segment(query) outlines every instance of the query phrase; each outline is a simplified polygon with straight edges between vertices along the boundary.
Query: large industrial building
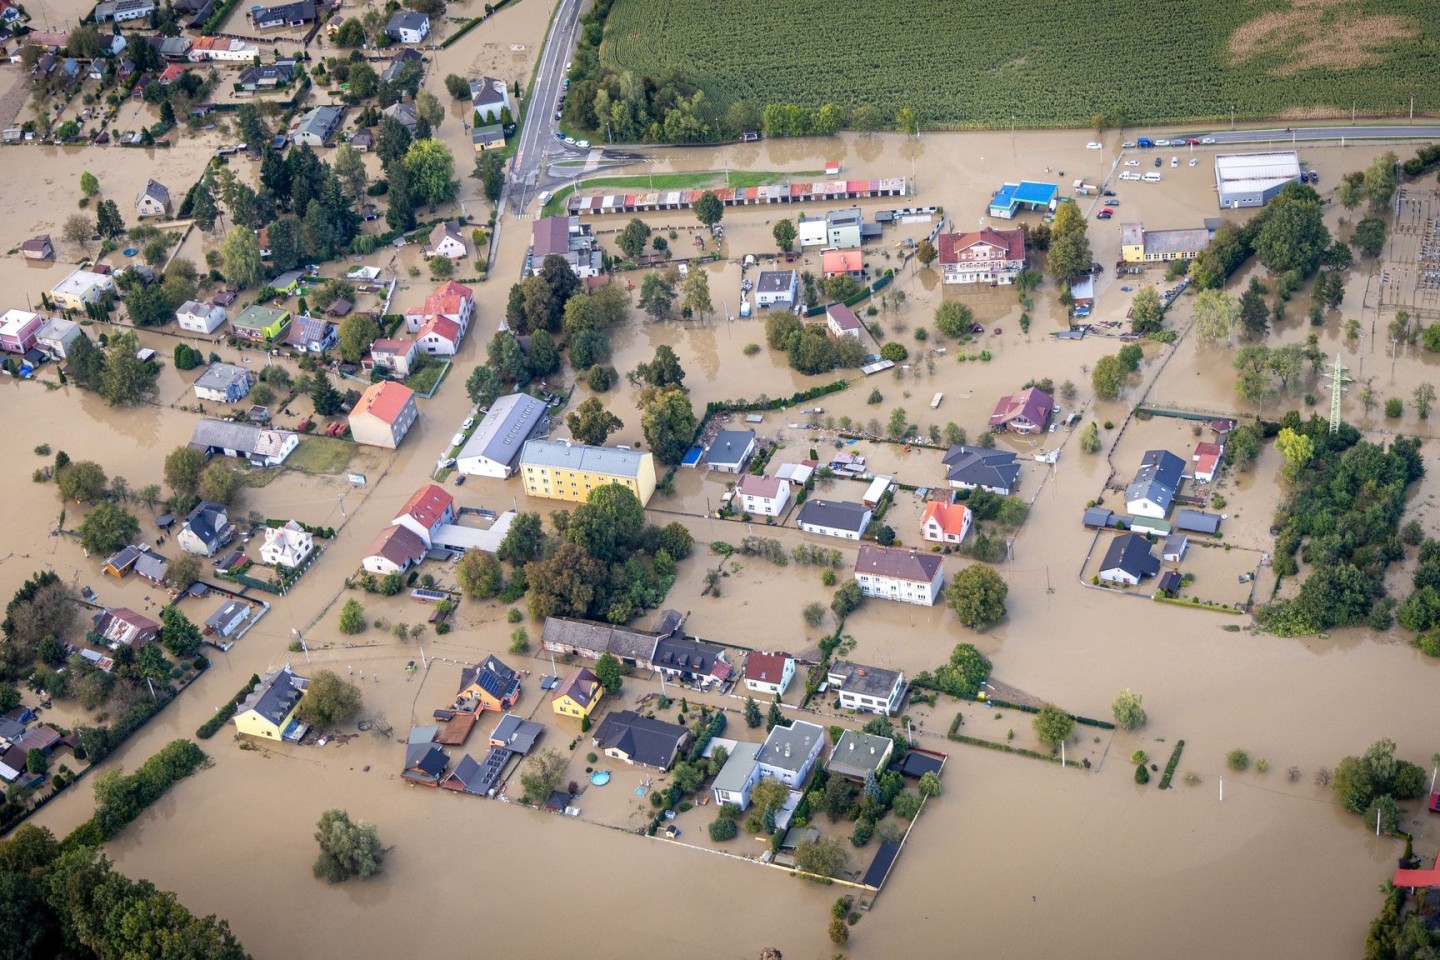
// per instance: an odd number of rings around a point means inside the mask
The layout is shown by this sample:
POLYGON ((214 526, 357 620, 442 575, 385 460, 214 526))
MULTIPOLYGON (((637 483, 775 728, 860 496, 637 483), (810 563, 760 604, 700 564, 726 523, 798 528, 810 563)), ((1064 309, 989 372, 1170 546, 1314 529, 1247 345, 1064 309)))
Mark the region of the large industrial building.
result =
POLYGON ((1218 200, 1221 210, 1263 206, 1272 199, 1290 182, 1301 182, 1303 176, 1296 151, 1278 151, 1263 153, 1216 155, 1215 166, 1218 200))

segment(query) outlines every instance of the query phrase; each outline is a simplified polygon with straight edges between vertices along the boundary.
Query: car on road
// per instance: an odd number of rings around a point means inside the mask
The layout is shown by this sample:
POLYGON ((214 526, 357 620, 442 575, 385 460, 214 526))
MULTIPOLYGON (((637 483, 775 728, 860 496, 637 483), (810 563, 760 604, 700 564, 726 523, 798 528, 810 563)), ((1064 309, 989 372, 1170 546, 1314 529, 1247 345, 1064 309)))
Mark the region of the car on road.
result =
POLYGON ((1158 168, 1162 166, 1163 160, 1159 157, 1154 158, 1154 166, 1158 168))
POLYGON ((1104 206, 1109 207, 1117 207, 1120 205, 1120 201, 1117 199, 1108 199, 1104 201, 1104 206))
POLYGON ((1173 141, 1166 139, 1159 139, 1154 141, 1154 146, 1159 147, 1167 147, 1171 145, 1173 141))
POLYGON ((557 109, 553 118, 558 121, 561 119, 562 114, 561 110, 557 109))
POLYGON ((1194 167, 1198 165, 1198 158, 1192 157, 1189 161, 1189 166, 1194 167))
POLYGON ((1202 137, 1200 143, 1206 145, 1214 144, 1217 142, 1215 137, 1202 137))
POLYGON ((1086 144, 1086 149, 1093 150, 1099 150, 1103 149, 1103 144, 1099 142, 1091 141, 1086 144))
POLYGON ((559 131, 557 130, 555 134, 555 139, 563 141, 565 138, 563 131, 559 131))
POLYGON ((1193 146, 1196 145, 1200 145, 1201 142, 1199 138, 1190 137, 1185 139, 1185 144, 1193 146))
POLYGON ((573 137, 565 136, 562 140, 568 145, 575 145, 576 141, 573 137))
POLYGON ((590 146, 590 142, 587 140, 576 140, 576 146, 582 149, 588 149, 590 146))
POLYGON ((1174 168, 1178 168, 1179 164, 1178 156, 1172 156, 1170 165, 1172 169, 1174 168))
POLYGON ((1106 220, 1110 219, 1113 215, 1113 211, 1109 209, 1103 209, 1097 213, 1096 217, 1097 219, 1106 220))
POLYGON ((1124 160, 1124 166, 1129 167, 1136 167, 1140 166, 1140 162, 1137 160, 1124 160))

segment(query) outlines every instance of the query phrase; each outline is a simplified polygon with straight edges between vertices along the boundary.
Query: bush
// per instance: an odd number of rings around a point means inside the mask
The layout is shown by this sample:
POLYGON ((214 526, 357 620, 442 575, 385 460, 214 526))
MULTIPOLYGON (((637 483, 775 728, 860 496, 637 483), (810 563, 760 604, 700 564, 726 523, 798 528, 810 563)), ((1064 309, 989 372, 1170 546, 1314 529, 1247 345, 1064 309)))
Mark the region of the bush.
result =
POLYGON ((1135 770, 1134 779, 1136 783, 1141 785, 1148 784, 1150 778, 1150 774, 1144 765, 1137 765, 1135 770))
POLYGON ((1247 751, 1238 748, 1231 751, 1227 756, 1227 764, 1232 770, 1239 771, 1244 771, 1249 768, 1250 760, 1247 751))
POLYGON ((922 803, 922 799, 918 794, 906 792, 896 796, 892 804, 892 808, 896 815, 907 820, 913 820, 920 810, 922 803))
MULTIPOLYGON (((202 739, 208 739, 221 729, 233 716, 239 705, 254 689, 260 683, 259 675, 252 675, 249 682, 226 704, 218 709, 216 713, 196 730, 196 736, 202 739)), ((203 658, 196 657, 198 670, 198 661, 203 658)))
POLYGON ((722 842, 730 840, 736 837, 738 833, 738 828, 734 820, 725 816, 721 816, 710 824, 708 829, 711 840, 717 842, 722 842))

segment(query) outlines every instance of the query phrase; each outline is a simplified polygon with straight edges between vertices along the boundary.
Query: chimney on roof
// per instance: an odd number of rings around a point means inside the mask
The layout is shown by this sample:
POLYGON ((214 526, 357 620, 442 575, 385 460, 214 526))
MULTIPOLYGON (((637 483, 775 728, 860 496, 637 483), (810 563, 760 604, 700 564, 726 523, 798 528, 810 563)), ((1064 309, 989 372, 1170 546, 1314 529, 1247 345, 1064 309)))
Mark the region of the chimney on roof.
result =
POLYGON ((784 754, 786 758, 790 758, 790 746, 788 742, 784 746, 784 754))

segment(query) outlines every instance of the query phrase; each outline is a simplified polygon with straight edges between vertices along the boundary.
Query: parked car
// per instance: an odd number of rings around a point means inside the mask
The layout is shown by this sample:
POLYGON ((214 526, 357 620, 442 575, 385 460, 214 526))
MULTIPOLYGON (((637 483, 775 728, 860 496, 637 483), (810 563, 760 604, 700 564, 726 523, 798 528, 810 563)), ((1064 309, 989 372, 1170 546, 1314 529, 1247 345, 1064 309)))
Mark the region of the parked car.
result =
POLYGON ((582 149, 588 149, 590 146, 590 142, 587 140, 576 140, 576 146, 582 149))
POLYGON ((1114 190, 1107 189, 1102 192, 1102 196, 1107 197, 1113 197, 1118 196, 1114 190))
POLYGON ((1179 164, 1178 156, 1172 156, 1171 161, 1171 168, 1178 168, 1179 164))
POLYGON ((1102 209, 1096 216, 1097 219, 1106 220, 1111 219, 1113 215, 1113 210, 1106 208, 1108 209, 1102 209))
POLYGON ((1159 139, 1154 141, 1154 145, 1157 147, 1167 147, 1171 145, 1173 141, 1166 139, 1159 139))
POLYGON ((1154 166, 1158 168, 1162 166, 1163 161, 1160 157, 1156 157, 1154 161, 1154 166))
POLYGON ((577 142, 573 137, 567 136, 562 139, 568 145, 573 145, 577 142))
POLYGON ((462 424, 462 429, 468 430, 474 425, 475 419, 473 416, 466 418, 462 424))
POLYGON ((1117 207, 1120 205, 1120 201, 1117 199, 1109 199, 1104 201, 1104 206, 1109 207, 1117 207))
POLYGON ((1093 150, 1099 150, 1103 149, 1103 144, 1099 142, 1091 141, 1086 144, 1086 149, 1093 150))
POLYGON ((1189 162, 1189 166, 1194 167, 1198 165, 1198 158, 1192 157, 1189 162))
POLYGON ((1123 149, 1131 149, 1136 147, 1137 145, 1135 141, 1125 141, 1121 144, 1123 149))
POLYGON ((1137 160, 1127 160, 1124 162, 1124 166, 1129 167, 1136 167, 1140 166, 1140 162, 1137 160))
POLYGON ((1149 138, 1142 137, 1137 139, 1137 146, 1140 148, 1151 148, 1156 144, 1149 138))
POLYGON ((1190 137, 1185 140, 1186 145, 1200 145, 1201 142, 1199 138, 1190 137))
POLYGON ((1217 142, 1215 137, 1202 137, 1200 143, 1207 145, 1214 144, 1217 142))
POLYGON ((1127 171, 1121 173, 1119 179, 1126 181, 1137 181, 1141 179, 1140 174, 1127 171))

